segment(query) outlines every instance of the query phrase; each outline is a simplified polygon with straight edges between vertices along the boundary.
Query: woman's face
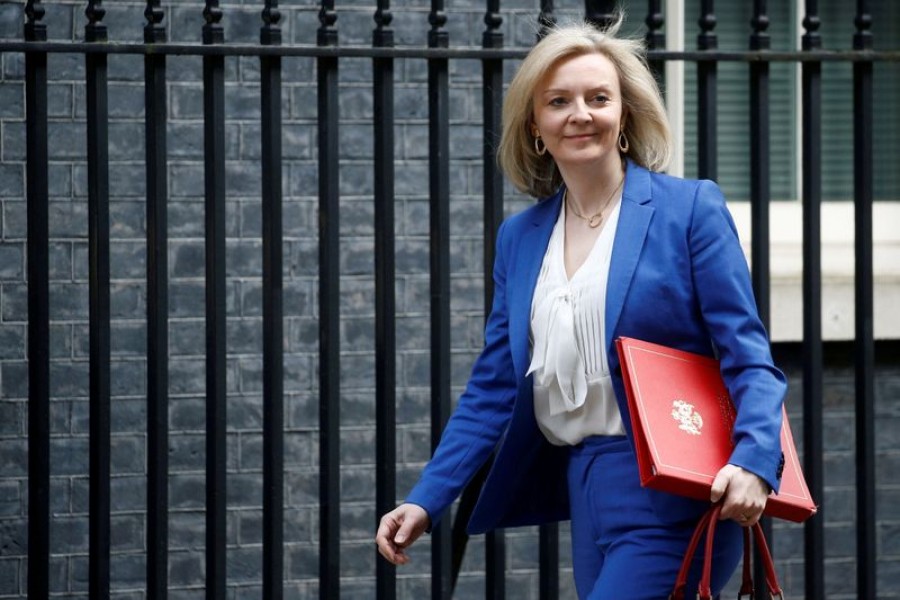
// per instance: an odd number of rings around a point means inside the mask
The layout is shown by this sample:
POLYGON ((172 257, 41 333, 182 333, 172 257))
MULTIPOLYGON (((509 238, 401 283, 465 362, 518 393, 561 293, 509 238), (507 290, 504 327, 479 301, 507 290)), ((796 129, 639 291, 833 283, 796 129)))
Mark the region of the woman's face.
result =
POLYGON ((603 54, 591 53, 565 58, 555 64, 534 89, 532 135, 540 135, 547 149, 563 172, 567 167, 583 166, 593 163, 599 167, 611 160, 620 161, 617 143, 620 126, 624 117, 618 74, 612 62, 603 54))

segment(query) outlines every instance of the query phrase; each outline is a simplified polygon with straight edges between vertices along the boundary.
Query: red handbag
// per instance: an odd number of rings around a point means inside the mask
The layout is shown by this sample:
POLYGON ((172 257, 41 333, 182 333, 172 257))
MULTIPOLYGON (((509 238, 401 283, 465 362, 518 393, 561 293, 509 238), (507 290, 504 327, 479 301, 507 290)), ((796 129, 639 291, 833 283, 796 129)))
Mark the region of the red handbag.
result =
MULTIPOLYGON (((701 538, 705 534, 705 552, 702 573, 697 595, 698 600, 712 600, 711 581, 711 568, 714 536, 722 506, 718 502, 704 513, 696 527, 687 549, 669 600, 683 600, 691 564, 701 538)), ((753 598, 754 588, 750 564, 750 535, 752 530, 760 557, 763 563, 767 588, 771 599, 784 600, 784 596, 776 575, 774 564, 761 527, 758 522, 751 527, 743 528, 744 544, 742 583, 738 596, 738 600, 745 597, 753 598)))

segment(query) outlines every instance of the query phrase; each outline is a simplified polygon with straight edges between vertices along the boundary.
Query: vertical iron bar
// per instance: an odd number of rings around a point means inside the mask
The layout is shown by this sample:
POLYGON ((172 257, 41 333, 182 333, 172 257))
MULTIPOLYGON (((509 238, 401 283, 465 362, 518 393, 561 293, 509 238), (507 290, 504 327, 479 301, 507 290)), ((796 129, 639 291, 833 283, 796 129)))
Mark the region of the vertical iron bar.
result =
POLYGON ((536 38, 538 42, 556 25, 556 19, 554 15, 554 5, 553 0, 540 0, 540 12, 537 20, 539 28, 536 38))
POLYGON ((542 524, 539 529, 539 560, 540 564, 539 581, 539 600, 556 600, 559 595, 559 573, 558 569, 559 559, 558 523, 542 524))
MULTIPOLYGON (((493 302, 493 269, 496 235, 503 218, 503 177, 497 165, 496 152, 502 128, 503 61, 499 59, 486 59, 482 62, 483 78, 482 98, 483 112, 483 129, 484 251, 485 321, 489 315, 493 302)), ((486 555, 486 600, 502 600, 506 596, 505 575, 506 554, 505 549, 505 536, 502 528, 486 533, 485 545, 486 555)), ((504 39, 500 29, 503 20, 500 11, 500 0, 488 0, 484 20, 486 27, 481 41, 484 49, 498 49, 503 47, 504 39)))
MULTIPOLYGON (((855 264, 855 381, 857 543, 857 598, 877 598, 876 559, 875 452, 874 349, 873 305, 874 301, 873 254, 873 84, 873 64, 870 60, 853 62, 854 86, 855 264)), ((854 49, 858 51, 871 50, 873 46, 872 19, 866 0, 857 0, 856 31, 853 42, 854 49)))
MULTIPOLYGON (((224 103, 224 56, 203 56, 205 215, 206 281, 206 594, 207 600, 224 600, 226 593, 226 510, 227 506, 226 485, 226 341, 225 262, 226 258, 225 227, 225 126, 224 103)), ((207 0, 204 11, 203 44, 223 44, 222 12, 217 0, 207 0)))
MULTIPOLYGON (((148 598, 166 600, 168 582, 168 308, 167 211, 167 134, 166 55, 147 54, 144 59, 145 71, 145 112, 147 251, 147 410, 148 417, 147 432, 147 558, 146 573, 148 598)), ((148 0, 145 15, 148 21, 144 28, 145 43, 162 44, 166 42, 166 31, 162 23, 164 16, 159 0, 148 0)))
MULTIPOLYGON (((661 31, 664 24, 664 18, 661 5, 661 0, 649 0, 648 5, 648 13, 644 23, 647 25, 647 32, 645 36, 646 45, 648 50, 665 50, 665 34, 661 31)), ((664 80, 664 61, 656 59, 648 60, 649 66, 658 84, 662 84, 664 80)))
MULTIPOLYGON (((716 100, 717 86, 717 62, 713 60, 701 60, 697 62, 698 82, 698 177, 715 180, 717 176, 717 104, 716 100)), ((717 37, 713 30, 716 25, 716 18, 714 13, 713 0, 701 0, 701 15, 698 21, 701 31, 698 37, 698 50, 717 50, 717 37)))
MULTIPOLYGON (((283 488, 284 440, 283 357, 283 265, 282 202, 282 85, 281 56, 260 56, 261 98, 261 137, 263 280, 263 573, 263 599, 268 600, 283 599, 284 560, 283 556, 284 500, 283 488)), ((280 46, 282 38, 279 22, 281 17, 277 0, 267 0, 261 16, 264 23, 260 32, 260 43, 265 46, 280 46)))
MULTIPOLYGON (((821 278, 821 61, 805 61, 802 65, 802 109, 803 261, 803 345, 804 355, 803 378, 804 424, 804 466, 811 494, 815 498, 823 499, 822 418, 823 360, 821 278)), ((805 585, 807 598, 825 598, 824 579, 824 514, 820 511, 816 518, 810 519, 805 526, 805 585)), ((822 46, 818 29, 820 24, 816 0, 807 0, 803 25, 806 31, 802 37, 803 51, 816 51, 822 46)))
POLYGON ((617 14, 618 0, 585 0, 585 20, 599 28, 604 29, 616 21, 617 14))
MULTIPOLYGON (((110 585, 110 322, 109 210, 107 56, 103 53, 86 54, 86 79, 89 249, 89 344, 90 348, 89 467, 89 590, 91 598, 108 598, 110 585)), ((105 42, 107 38, 106 26, 101 22, 105 13, 98 0, 92 0, 85 11, 88 21, 85 30, 85 41, 90 42, 105 42)))
MULTIPOLYGON (((336 57, 321 57, 317 59, 318 93, 319 221, 319 287, 320 437, 320 542, 319 587, 321 600, 329 600, 340 597, 340 463, 339 448, 340 352, 339 321, 340 317, 339 240, 339 170, 338 147, 338 63, 336 57)), ((322 0, 319 15, 320 25, 317 35, 318 46, 338 46, 338 33, 334 25, 337 19, 333 0, 322 0)))
MULTIPOLYGON (((28 357, 28 568, 27 596, 36 600, 46 600, 49 596, 50 459, 49 359, 50 355, 49 308, 48 147, 47 102, 47 54, 43 52, 27 52, 25 56, 26 67, 27 211, 28 357)), ((38 0, 29 0, 25 8, 27 19, 24 29, 25 40, 31 42, 46 42, 46 25, 40 22, 46 11, 38 0)))
MULTIPOLYGON (((751 246, 752 280, 759 316, 767 330, 770 322, 770 238, 769 234, 770 166, 769 61, 755 61, 750 63, 750 150, 751 246)), ((766 0, 754 0, 754 15, 751 20, 750 50, 766 50, 770 48, 770 37, 767 30, 769 24, 766 7, 766 0)), ((754 562, 754 577, 757 582, 765 581, 764 566, 757 550, 754 562)), ((761 525, 771 547, 773 537, 771 518, 762 518, 761 525)), ((764 586, 758 584, 754 591, 755 600, 764 600, 767 593, 764 586)))
MULTIPOLYGON (((429 187, 430 209, 430 285, 431 307, 431 431, 432 451, 438 446, 441 434, 450 414, 450 321, 449 158, 449 83, 448 62, 447 58, 429 58, 428 63, 429 119, 429 187)), ((449 519, 443 519, 434 528, 432 534, 432 600, 449 600, 452 594, 451 524, 449 519)), ((433 48, 448 48, 449 34, 444 28, 447 19, 443 0, 432 0, 429 18, 428 47, 433 48)))
MULTIPOLYGON (((396 331, 395 270, 394 150, 394 58, 373 58, 374 114, 378 116, 374 124, 374 162, 376 327, 376 523, 381 515, 393 509, 396 503, 396 331)), ((389 48, 394 46, 393 31, 390 26, 392 19, 389 0, 378 0, 378 7, 374 15, 373 47, 389 48)), ((376 600, 392 600, 396 598, 396 567, 376 554, 376 600)))

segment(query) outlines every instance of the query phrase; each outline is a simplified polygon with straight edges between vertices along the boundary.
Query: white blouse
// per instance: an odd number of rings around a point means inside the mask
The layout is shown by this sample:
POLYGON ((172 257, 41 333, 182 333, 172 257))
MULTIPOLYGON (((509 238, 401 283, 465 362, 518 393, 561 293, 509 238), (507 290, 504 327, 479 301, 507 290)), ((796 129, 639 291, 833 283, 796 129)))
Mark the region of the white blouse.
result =
POLYGON ((587 258, 570 279, 566 273, 564 260, 565 204, 561 209, 546 251, 532 302, 531 321, 532 360, 527 374, 534 374, 534 410, 539 427, 550 443, 557 445, 574 445, 591 435, 624 435, 625 431, 612 386, 606 353, 604 316, 608 274, 613 243, 618 222, 621 202, 617 201, 587 258))

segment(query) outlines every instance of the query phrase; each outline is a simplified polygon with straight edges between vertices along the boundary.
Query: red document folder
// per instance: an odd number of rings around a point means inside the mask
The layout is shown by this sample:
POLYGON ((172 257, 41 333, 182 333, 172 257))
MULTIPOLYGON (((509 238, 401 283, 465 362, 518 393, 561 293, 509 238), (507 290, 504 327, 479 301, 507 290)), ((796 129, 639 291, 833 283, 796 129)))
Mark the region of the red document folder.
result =
MULTIPOLYGON (((642 486, 700 499, 708 499, 715 474, 727 463, 733 448, 731 434, 735 417, 735 410, 721 375, 718 360, 630 338, 618 338, 617 344, 633 430, 642 486)), ((769 497, 764 514, 799 522, 804 521, 817 511, 805 482, 788 421, 787 415, 784 411, 781 444, 785 460, 779 492, 769 497)))

